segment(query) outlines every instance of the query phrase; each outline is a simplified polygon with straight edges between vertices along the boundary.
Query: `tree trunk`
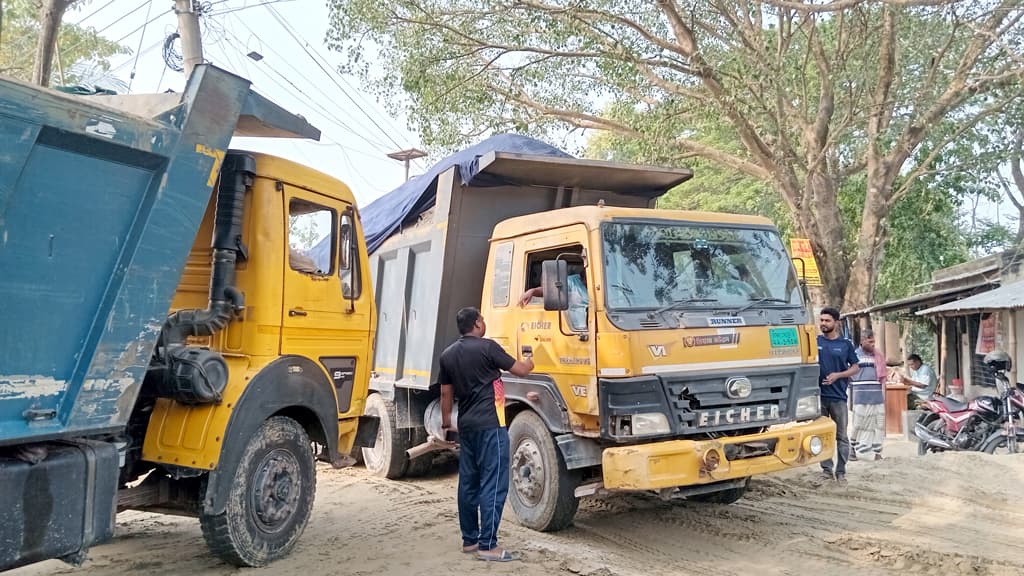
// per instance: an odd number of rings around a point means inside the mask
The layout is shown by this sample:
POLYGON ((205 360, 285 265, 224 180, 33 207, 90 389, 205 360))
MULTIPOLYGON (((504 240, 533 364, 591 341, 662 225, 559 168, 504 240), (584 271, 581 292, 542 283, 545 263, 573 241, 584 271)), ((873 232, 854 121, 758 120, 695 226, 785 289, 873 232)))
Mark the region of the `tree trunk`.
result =
POLYGON ((47 87, 49 84, 56 45, 63 16, 68 7, 76 0, 43 0, 40 11, 40 29, 36 52, 35 64, 33 72, 32 83, 47 87))
POLYGON ((842 219, 837 201, 837 190, 833 179, 827 175, 816 173, 809 176, 802 195, 803 201, 797 208, 796 226, 810 242, 823 284, 821 291, 825 306, 839 306, 843 301, 848 281, 848 263, 844 245, 844 237, 842 219))
POLYGON ((888 207, 879 184, 869 180, 861 221, 855 258, 852 264, 843 306, 845 310, 861 310, 871 305, 875 283, 881 267, 886 231, 882 221, 888 212, 888 207))

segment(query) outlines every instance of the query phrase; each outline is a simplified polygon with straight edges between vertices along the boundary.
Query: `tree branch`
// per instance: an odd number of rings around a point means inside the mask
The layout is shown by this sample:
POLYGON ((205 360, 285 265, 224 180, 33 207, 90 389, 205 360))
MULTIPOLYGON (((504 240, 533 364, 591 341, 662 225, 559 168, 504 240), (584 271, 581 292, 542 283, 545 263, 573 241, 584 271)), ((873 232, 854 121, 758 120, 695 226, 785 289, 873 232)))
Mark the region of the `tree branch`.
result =
POLYGON ((907 194, 915 181, 928 170, 940 153, 950 144, 955 141, 978 125, 982 120, 1000 113, 1015 97, 1011 96, 986 108, 968 120, 963 121, 957 130, 939 142, 921 162, 908 174, 900 188, 892 194, 890 202, 894 203, 907 194))
MULTIPOLYGON (((764 0, 766 4, 779 8, 789 9, 805 13, 825 13, 842 11, 869 3, 879 3, 878 0, 836 0, 823 4, 813 4, 790 0, 764 0)), ((939 6, 948 4, 950 0, 881 0, 880 3, 899 7, 916 7, 939 6)))

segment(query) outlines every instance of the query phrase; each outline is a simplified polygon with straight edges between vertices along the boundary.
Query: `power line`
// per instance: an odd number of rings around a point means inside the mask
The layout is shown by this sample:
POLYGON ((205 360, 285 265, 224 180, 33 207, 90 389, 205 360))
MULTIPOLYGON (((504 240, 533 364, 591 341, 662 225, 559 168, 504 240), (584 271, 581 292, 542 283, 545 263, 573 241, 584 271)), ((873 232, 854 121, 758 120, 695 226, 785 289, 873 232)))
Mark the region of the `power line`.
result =
MULTIPOLYGON (((360 131, 353 128, 322 105, 313 97, 307 93, 299 86, 269 63, 264 60, 259 67, 265 67, 294 89, 294 92, 286 87, 269 75, 267 77, 276 84, 287 91, 294 97, 305 102, 320 112, 329 120, 368 143, 370 145, 375 148, 382 149, 382 144, 371 140, 360 131), (297 91, 302 97, 296 95, 297 91)), ((227 30, 227 34, 240 43, 242 41, 232 32, 227 30)), ((245 54, 244 50, 234 45, 234 42, 229 38, 228 43, 233 45, 240 53, 245 54)))
POLYGON ((309 43, 300 37, 283 18, 277 10, 271 4, 266 4, 265 6, 291 37, 341 91, 374 125, 383 134, 398 148, 403 148, 404 146, 400 144, 392 137, 390 132, 381 126, 341 85, 336 78, 334 73, 330 72, 309 49, 309 43))
POLYGON ((164 41, 160 39, 143 50, 139 51, 134 59, 130 57, 116 66, 112 66, 108 72, 111 73, 122 69, 131 64, 140 56, 151 52, 162 45, 164 41))
POLYGON ((110 0, 75 23, 80 26, 87 20, 99 12, 113 4, 116 0, 110 0))
MULTIPOLYGON (((265 47, 273 54, 309 86, 313 86, 318 92, 326 98, 332 99, 337 96, 329 94, 321 87, 321 83, 314 82, 300 70, 289 63, 289 59, 275 50, 272 44, 264 45, 261 40, 260 45, 261 49, 265 47)), ((235 19, 244 27, 248 30, 251 36, 256 37, 259 41, 259 35, 240 18, 236 16, 235 19)), ((387 154, 387 146, 378 142, 369 142, 374 147, 387 154)), ((363 139, 369 141, 362 132, 358 132, 349 127, 345 124, 347 130, 356 133, 363 139)), ((239 43, 243 43, 241 39, 232 34, 239 43)), ((246 42, 246 49, 248 47, 246 42)))
POLYGON ((150 0, 148 6, 146 17, 147 22, 143 27, 142 33, 140 37, 135 59, 129 80, 128 88, 128 92, 131 92, 131 88, 136 74, 138 59, 141 54, 142 46, 148 24, 153 3, 153 0, 150 0))
POLYGON ((209 15, 216 15, 229 14, 257 7, 262 6, 284 2, 290 2, 295 0, 268 0, 258 4, 248 5, 235 8, 229 8, 209 13, 209 15))
MULTIPOLYGON (((118 39, 112 43, 119 44, 129 37, 133 35, 137 32, 144 29, 149 24, 166 15, 172 12, 172 9, 168 9, 147 21, 127 34, 118 39)), ((130 15, 149 4, 151 0, 146 0, 130 12, 122 16, 113 22, 102 28, 94 32, 94 36, 96 36, 112 27, 126 18, 130 15)), ((65 50, 68 54, 85 43, 85 40, 82 41, 65 50)))

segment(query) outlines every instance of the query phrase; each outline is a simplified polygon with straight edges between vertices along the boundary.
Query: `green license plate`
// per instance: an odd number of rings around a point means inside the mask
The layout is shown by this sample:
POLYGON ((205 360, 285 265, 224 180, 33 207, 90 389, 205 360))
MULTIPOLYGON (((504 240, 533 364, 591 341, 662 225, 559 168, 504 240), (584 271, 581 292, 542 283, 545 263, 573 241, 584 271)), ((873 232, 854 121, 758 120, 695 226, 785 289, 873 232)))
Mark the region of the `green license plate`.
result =
POLYGON ((772 348, 789 347, 794 347, 799 345, 797 329, 793 328, 769 328, 770 344, 772 348))

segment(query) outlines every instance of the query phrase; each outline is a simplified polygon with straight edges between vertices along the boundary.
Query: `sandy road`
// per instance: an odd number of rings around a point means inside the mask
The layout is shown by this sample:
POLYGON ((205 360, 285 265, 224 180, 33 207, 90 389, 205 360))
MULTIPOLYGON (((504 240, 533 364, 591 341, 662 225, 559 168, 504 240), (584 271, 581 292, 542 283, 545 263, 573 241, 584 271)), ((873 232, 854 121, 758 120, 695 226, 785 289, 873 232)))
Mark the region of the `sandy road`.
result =
POLYGON ((1024 485, 1024 456, 957 454, 911 456, 905 446, 885 461, 851 463, 849 487, 812 487, 813 471, 797 471, 754 481, 746 498, 731 506, 662 501, 642 494, 584 500, 574 526, 556 534, 541 534, 518 526, 508 507, 501 535, 503 544, 522 553, 524 561, 504 564, 484 563, 460 553, 455 506, 456 476, 444 465, 430 478, 394 482, 371 477, 362 469, 320 470, 314 516, 294 554, 264 570, 236 570, 208 556, 196 520, 130 512, 118 516, 118 535, 113 543, 94 548, 88 562, 78 569, 53 561, 12 571, 11 576, 35 576, 44 574, 121 575, 148 573, 202 575, 249 573, 320 575, 396 575, 485 574, 616 576, 699 575, 703 576, 827 574, 831 576, 909 574, 1006 576, 1024 574, 1024 511, 1017 505, 1024 485))

